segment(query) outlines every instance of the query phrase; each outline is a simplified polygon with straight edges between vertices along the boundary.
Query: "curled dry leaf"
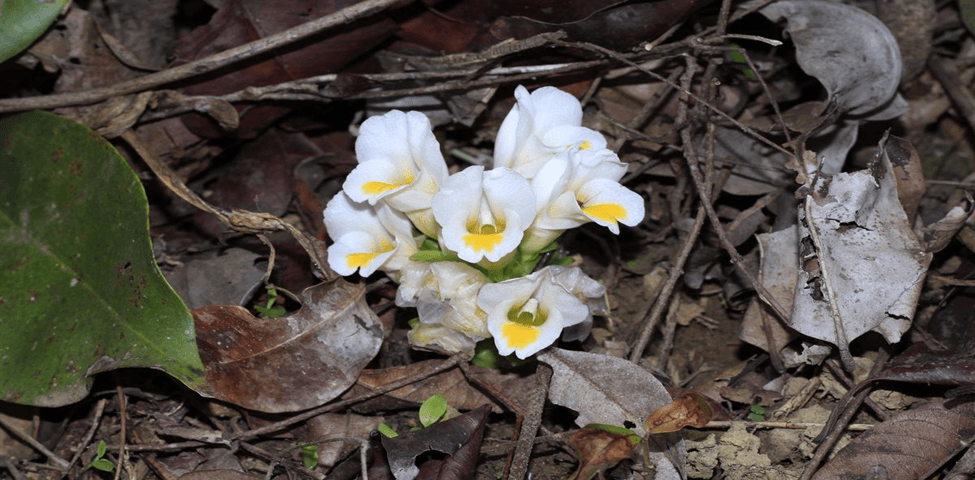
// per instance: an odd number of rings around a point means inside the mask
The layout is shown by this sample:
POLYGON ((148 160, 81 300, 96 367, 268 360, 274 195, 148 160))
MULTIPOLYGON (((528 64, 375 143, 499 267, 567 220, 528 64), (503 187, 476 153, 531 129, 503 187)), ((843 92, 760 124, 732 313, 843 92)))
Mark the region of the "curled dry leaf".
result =
POLYGON ((896 343, 910 326, 927 268, 932 258, 917 239, 899 202, 892 165, 884 148, 885 136, 869 171, 837 174, 831 177, 817 176, 800 212, 800 268, 793 311, 790 321, 792 327, 805 335, 837 345, 845 364, 851 367, 853 359, 848 350, 849 342, 871 330, 879 332, 891 343, 896 343))
POLYGON ((831 175, 841 170, 847 155, 857 139, 859 126, 864 120, 886 120, 899 116, 907 110, 907 103, 897 92, 903 67, 898 45, 892 34, 880 20, 859 8, 848 5, 818 0, 786 0, 772 3, 760 9, 759 13, 774 21, 787 21, 786 29, 796 48, 797 62, 804 71, 819 80, 826 90, 829 98, 828 104, 836 107, 841 118, 836 124, 827 126, 806 147, 819 153, 819 170, 831 175))
MULTIPOLYGON (((777 302, 787 311, 792 311, 799 268, 798 259, 798 234, 795 226, 787 229, 757 235, 761 258, 761 266, 758 279, 777 302)), ((770 352, 778 352, 798 336, 795 332, 784 324, 767 304, 756 298, 747 309, 739 337, 744 341, 770 352)))
MULTIPOLYGON (((577 425, 604 424, 630 428, 640 436, 645 436, 644 420, 656 409, 672 401, 664 386, 649 372, 636 364, 616 357, 551 348, 537 358, 553 368, 553 375, 549 391, 549 398, 553 403, 573 409, 579 413, 575 421, 577 425)), ((682 478, 686 457, 686 451, 683 440, 674 434, 653 435, 649 440, 650 457, 656 468, 658 479, 682 478)))
POLYGON ((975 436, 975 402, 960 403, 955 401, 948 401, 941 403, 933 403, 901 413, 857 437, 813 476, 813 480, 825 480, 849 478, 882 478, 894 480, 926 478, 953 456, 975 436), (869 476, 871 471, 884 476, 869 476))
POLYGON ((383 338, 381 323, 364 301, 364 286, 338 279, 307 288, 301 295, 303 307, 296 313, 276 319, 256 318, 245 309, 235 306, 212 306, 193 310, 197 333, 197 342, 205 369, 207 384, 199 393, 255 410, 274 413, 301 410, 320 405, 336 397, 352 385, 364 367, 377 354, 383 338))
POLYGON ((674 432, 688 426, 697 427, 702 427, 708 424, 714 415, 714 411, 708 400, 701 394, 688 391, 675 400, 655 410, 647 419, 644 424, 647 432, 651 434, 674 432))
POLYGON ((640 442, 639 437, 622 429, 598 425, 590 425, 573 433, 568 442, 580 460, 580 466, 572 480, 584 479, 588 480, 604 470, 613 466, 621 460, 629 457, 631 453, 640 442))
POLYGON ((412 480, 421 474, 423 478, 436 479, 474 478, 474 470, 486 421, 491 407, 486 405, 463 415, 442 421, 428 427, 393 438, 381 437, 390 469, 397 480, 412 480), (415 463, 416 458, 429 451, 436 451, 449 456, 442 460, 430 458, 418 467, 415 463))
POLYGON ((835 102, 844 113, 853 116, 872 115, 894 102, 901 104, 900 113, 907 107, 904 100, 896 95, 903 67, 898 45, 890 31, 880 20, 861 9, 849 5, 818 0, 786 0, 774 2, 760 9, 759 13, 774 21, 788 21, 786 29, 797 50, 797 61, 803 70, 820 81, 826 89, 831 102, 835 102))

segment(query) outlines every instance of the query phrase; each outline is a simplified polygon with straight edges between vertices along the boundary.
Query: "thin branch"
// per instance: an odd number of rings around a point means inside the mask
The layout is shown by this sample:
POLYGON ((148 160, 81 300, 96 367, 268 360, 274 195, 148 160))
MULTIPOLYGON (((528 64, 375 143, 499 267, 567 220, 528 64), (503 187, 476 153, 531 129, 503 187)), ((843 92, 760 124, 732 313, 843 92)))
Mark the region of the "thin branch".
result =
POLYGON ((522 420, 515 451, 511 463, 507 480, 524 480, 528 472, 529 463, 537 432, 539 428, 544 407, 553 373, 552 367, 542 362, 538 362, 535 375, 536 384, 530 395, 529 404, 525 407, 526 413, 522 420))
POLYGON ((400 388, 454 367, 465 358, 460 355, 455 355, 435 365, 431 368, 425 369, 412 375, 390 383, 359 396, 349 399, 323 405, 295 416, 257 428, 232 435, 229 440, 244 440, 280 430, 294 424, 328 412, 335 411, 400 388))
POLYGON ((4 417, 0 415, 0 426, 7 430, 11 435, 24 442, 48 458, 48 460, 55 464, 59 470, 64 471, 70 466, 69 462, 60 457, 35 439, 30 435, 21 431, 4 417))
POLYGON ((28 110, 93 104, 117 96, 122 96, 155 88, 178 81, 201 75, 311 37, 333 27, 351 22, 378 12, 387 8, 401 0, 365 0, 344 9, 275 34, 210 56, 199 60, 107 87, 98 88, 85 91, 53 95, 0 100, 0 113, 28 110))

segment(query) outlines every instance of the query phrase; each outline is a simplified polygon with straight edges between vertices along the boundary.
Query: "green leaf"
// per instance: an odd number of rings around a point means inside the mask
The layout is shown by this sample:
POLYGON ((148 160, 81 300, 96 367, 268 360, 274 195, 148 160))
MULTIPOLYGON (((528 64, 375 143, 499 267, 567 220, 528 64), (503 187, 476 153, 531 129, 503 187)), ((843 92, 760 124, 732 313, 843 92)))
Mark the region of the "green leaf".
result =
POLYGON ((427 427, 439 421, 447 412, 447 402, 445 397, 441 394, 434 394, 422 403, 419 410, 419 418, 422 425, 427 427))
POLYGON ((617 435, 627 435, 630 442, 634 445, 639 444, 642 440, 642 438, 632 430, 627 428, 613 425, 593 423, 585 425, 584 429, 597 430, 602 430, 617 435))
POLYGON ((110 460, 103 458, 99 458, 92 462, 91 467, 101 471, 108 472, 112 472, 114 469, 114 464, 110 460))
POLYGON ((419 250, 410 257, 411 260, 425 262, 448 261, 455 261, 459 258, 454 255, 445 254, 438 250, 419 250))
POLYGON ((256 311, 267 317, 272 318, 276 318, 284 316, 288 313, 285 307, 281 306, 266 307, 259 305, 255 305, 254 308, 256 311))
POLYGON ((60 12, 68 2, 68 0, 43 1, 39 0, 0 0, 0 63, 4 62, 27 48, 44 33, 57 18, 60 12))
POLYGON ((388 438, 394 438, 398 437, 398 433, 394 430, 388 425, 384 423, 380 423, 376 429, 383 435, 388 438))
POLYGON ((105 440, 100 440, 96 448, 97 459, 98 458, 102 458, 107 452, 107 446, 105 440))
POLYGON ((433 250, 440 251, 441 249, 437 241, 429 238, 425 238, 420 245, 419 250, 433 250))
POLYGON ((765 416, 766 410, 763 406, 759 405, 752 405, 749 410, 750 412, 747 416, 748 420, 756 422, 761 422, 765 421, 765 416))
POLYGON ((483 368, 494 369, 499 367, 503 357, 499 354, 492 338, 478 343, 475 348, 475 353, 471 361, 472 364, 483 368))
POLYGON ((0 396, 0 400, 46 407, 63 406, 86 397, 92 381, 91 374, 117 368, 148 367, 163 369, 193 389, 204 385, 203 368, 196 346, 193 320, 187 308, 162 277, 153 258, 148 226, 148 204, 140 181, 112 145, 86 127, 50 113, 32 112, 0 120, 0 321, 0 396))
POLYGON ((302 463, 305 468, 311 469, 315 468, 318 464, 318 454, 316 445, 306 445, 302 447, 302 463))
POLYGON ((747 60, 745 56, 742 52, 742 48, 738 44, 730 43, 729 46, 733 48, 729 52, 730 59, 735 63, 742 65, 742 70, 746 78, 752 81, 757 80, 755 73, 749 68, 747 68, 747 60))

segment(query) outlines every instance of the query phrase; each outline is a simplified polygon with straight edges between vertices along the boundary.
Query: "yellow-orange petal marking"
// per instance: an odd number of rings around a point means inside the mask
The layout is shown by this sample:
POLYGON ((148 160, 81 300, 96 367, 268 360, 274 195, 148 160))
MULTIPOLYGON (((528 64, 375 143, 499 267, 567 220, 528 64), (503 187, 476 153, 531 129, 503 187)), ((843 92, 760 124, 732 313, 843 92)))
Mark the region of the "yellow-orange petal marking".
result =
POLYGON ((618 220, 627 216, 625 208, 618 204, 606 203, 604 204, 599 204, 583 207, 581 211, 590 216, 608 222, 616 223, 618 220))
POLYGON ((395 247, 391 242, 383 241, 380 247, 380 251, 376 252, 357 253, 346 255, 346 262, 349 268, 356 269, 368 264, 381 254, 386 253, 394 249, 395 247))
POLYGON ((512 322, 506 322, 501 327, 501 333, 505 342, 509 347, 517 350, 522 349, 536 342, 541 334, 540 328, 512 322))
POLYGON ((363 184, 361 188, 364 194, 372 196, 380 194, 400 187, 405 185, 409 185, 413 183, 414 179, 413 175, 406 174, 400 183, 388 183, 377 181, 370 181, 363 184))
POLYGON ((475 252, 488 251, 492 251, 500 244, 503 239, 503 233, 483 234, 476 234, 472 233, 462 237, 465 246, 475 252))

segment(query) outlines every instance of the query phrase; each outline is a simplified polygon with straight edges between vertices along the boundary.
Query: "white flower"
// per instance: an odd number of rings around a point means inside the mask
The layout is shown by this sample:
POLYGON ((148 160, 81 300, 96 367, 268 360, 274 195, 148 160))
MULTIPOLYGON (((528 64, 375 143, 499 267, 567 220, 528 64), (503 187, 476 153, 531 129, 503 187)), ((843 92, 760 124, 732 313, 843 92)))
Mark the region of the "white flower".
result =
POLYGON ((496 138, 494 156, 494 167, 502 166, 514 169, 529 179, 534 178, 545 163, 563 150, 574 146, 578 148, 605 148, 606 142, 602 135, 590 129, 581 126, 582 110, 580 102, 570 94, 553 87, 541 87, 530 94, 523 86, 518 86, 515 91, 516 104, 503 121, 496 138))
POLYGON ((431 199, 447 175, 447 167, 427 117, 419 112, 405 112, 394 110, 380 116, 369 117, 362 125, 355 146, 358 165, 348 176, 342 188, 352 200, 376 205, 382 199, 395 209, 408 214, 421 231, 430 236, 436 237, 436 226, 430 211, 431 199))
POLYGON ((350 275, 358 269, 362 276, 368 276, 381 267, 387 271, 396 271, 418 250, 410 220, 383 202, 374 208, 367 204, 354 202, 343 192, 339 192, 327 205, 323 215, 326 228, 330 236, 335 242, 328 249, 328 262, 330 267, 341 275, 350 275))
POLYGON ((501 355, 508 355, 514 352, 521 360, 556 342, 564 328, 585 322, 590 315, 589 310, 579 299, 553 280, 552 273, 549 267, 528 276, 485 285, 480 290, 477 300, 478 306, 488 313, 488 329, 494 338, 496 347, 501 355))
POLYGON ((528 181, 519 174, 507 168, 501 167, 485 172, 483 166, 472 166, 447 178, 433 199, 432 208, 436 221, 442 226, 441 235, 443 246, 456 253, 462 260, 473 263, 486 259, 491 262, 497 262, 517 248, 523 237, 524 231, 532 222, 536 212, 535 199, 528 181))
POLYGON ((553 281, 564 288, 587 306, 588 314, 584 321, 563 330, 562 341, 575 341, 585 339, 590 333, 594 314, 599 315, 606 315, 609 311, 605 297, 605 286, 584 274, 579 267, 549 266, 544 269, 549 271, 553 281))
POLYGON ((643 197, 617 183, 626 171, 626 164, 620 162, 616 154, 605 148, 573 148, 560 153, 545 164, 530 184, 538 202, 538 212, 534 222, 526 233, 523 248, 527 251, 536 251, 546 246, 565 230, 593 221, 608 228, 615 234, 619 233, 619 223, 633 227, 643 220, 645 210, 643 197))
POLYGON ((417 347, 448 353, 462 352, 472 354, 475 343, 489 336, 486 313, 478 307, 476 302, 478 291, 489 281, 481 272, 463 263, 446 261, 431 263, 412 262, 409 267, 404 268, 396 301, 398 307, 416 306, 420 321, 410 333, 410 343, 417 347))

